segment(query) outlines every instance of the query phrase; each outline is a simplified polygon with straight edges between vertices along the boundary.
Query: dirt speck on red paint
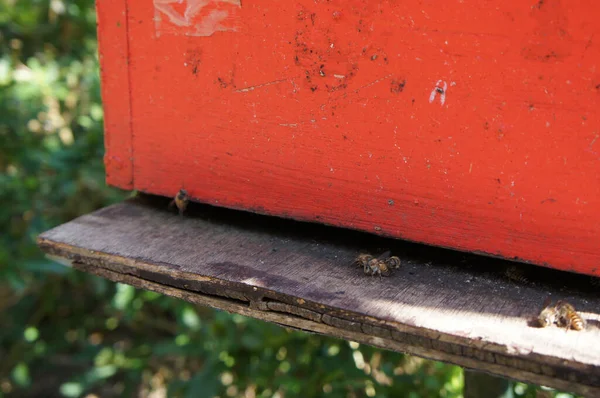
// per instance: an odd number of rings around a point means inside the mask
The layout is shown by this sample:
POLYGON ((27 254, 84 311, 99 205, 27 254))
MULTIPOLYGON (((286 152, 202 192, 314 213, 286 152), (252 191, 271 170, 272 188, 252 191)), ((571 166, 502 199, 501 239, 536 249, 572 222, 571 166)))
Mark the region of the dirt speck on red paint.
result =
POLYGON ((202 61, 202 49, 194 49, 187 52, 186 53, 185 61, 184 65, 191 69, 192 72, 195 76, 199 72, 202 61))
POLYGON ((390 91, 393 93, 399 93, 403 91, 406 84, 406 80, 392 80, 390 84, 390 91))
POLYGON ((226 88, 228 87, 228 83, 225 81, 220 77, 217 78, 219 79, 217 79, 221 88, 226 88))
MULTIPOLYGON (((318 91, 331 93, 336 92, 343 92, 349 88, 358 71, 358 63, 375 54, 386 57, 385 52, 380 49, 368 47, 368 53, 357 54, 354 47, 356 42, 360 40, 360 36, 354 32, 342 35, 335 28, 335 20, 341 16, 329 9, 320 11, 318 6, 301 5, 297 7, 293 39, 289 43, 292 47, 294 64, 301 70, 305 77, 300 84, 304 88, 313 92, 318 91)), ((345 20, 354 21, 359 20, 359 11, 343 15, 345 20)))

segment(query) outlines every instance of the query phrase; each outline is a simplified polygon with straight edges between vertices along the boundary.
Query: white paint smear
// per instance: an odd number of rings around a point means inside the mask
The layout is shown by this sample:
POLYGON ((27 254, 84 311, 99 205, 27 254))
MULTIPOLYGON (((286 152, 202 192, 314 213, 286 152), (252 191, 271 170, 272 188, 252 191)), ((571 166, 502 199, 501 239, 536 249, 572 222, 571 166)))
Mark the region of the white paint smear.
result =
POLYGON ((166 32, 189 35, 190 36, 210 36, 216 32, 229 31, 237 31, 236 27, 230 23, 224 23, 230 16, 230 12, 220 6, 228 4, 241 9, 241 0, 153 0, 155 11, 155 25, 157 37, 166 32), (163 23, 167 20, 171 25, 170 27, 163 23), (183 4, 182 6, 175 8, 176 5, 183 4))

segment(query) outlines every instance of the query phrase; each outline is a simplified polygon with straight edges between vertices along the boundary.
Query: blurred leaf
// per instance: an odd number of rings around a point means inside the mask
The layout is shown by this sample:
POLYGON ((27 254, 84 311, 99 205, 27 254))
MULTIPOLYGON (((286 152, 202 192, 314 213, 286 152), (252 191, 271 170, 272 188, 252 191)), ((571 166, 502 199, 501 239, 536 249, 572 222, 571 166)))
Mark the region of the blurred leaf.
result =
POLYGON ((27 271, 34 273, 44 273, 65 274, 71 271, 69 268, 62 264, 57 263, 57 262, 44 259, 37 259, 23 262, 21 269, 27 271))
POLYGON ((71 382, 70 382, 63 384, 60 388, 60 392, 63 396, 68 397, 77 397, 81 395, 83 393, 84 389, 81 383, 71 382))
POLYGON ((39 336, 39 332, 37 328, 33 327, 27 327, 24 332, 24 337, 27 342, 33 342, 37 340, 39 336))
POLYGON ((114 307, 119 310, 123 310, 129 305, 133 298, 135 294, 135 290, 132 286, 118 283, 117 286, 117 292, 114 297, 113 302, 114 307))
POLYGON ((204 369, 193 377, 188 384, 186 398, 210 398, 217 394, 218 378, 214 371, 213 362, 208 362, 204 367, 204 369))
POLYGON ((12 375, 13 379, 17 385, 22 386, 26 386, 30 385, 31 381, 30 379, 28 366, 22 362, 18 364, 13 370, 12 375))
POLYGON ((196 330, 201 326, 200 319, 192 307, 186 306, 183 310, 182 316, 183 324, 189 328, 193 330, 196 330))
POLYGON ((104 365, 106 366, 97 367, 92 369, 86 373, 85 378, 86 382, 89 384, 95 383, 101 380, 112 377, 117 371, 117 367, 113 365, 104 365))

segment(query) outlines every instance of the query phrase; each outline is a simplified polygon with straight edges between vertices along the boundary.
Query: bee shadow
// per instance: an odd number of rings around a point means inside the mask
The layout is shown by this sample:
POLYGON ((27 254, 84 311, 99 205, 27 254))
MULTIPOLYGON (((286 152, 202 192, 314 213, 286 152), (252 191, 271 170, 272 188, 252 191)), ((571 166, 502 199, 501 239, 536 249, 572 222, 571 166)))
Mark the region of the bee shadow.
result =
POLYGON ((530 327, 540 329, 544 327, 540 325, 540 322, 537 317, 530 317, 527 321, 527 325, 530 327))

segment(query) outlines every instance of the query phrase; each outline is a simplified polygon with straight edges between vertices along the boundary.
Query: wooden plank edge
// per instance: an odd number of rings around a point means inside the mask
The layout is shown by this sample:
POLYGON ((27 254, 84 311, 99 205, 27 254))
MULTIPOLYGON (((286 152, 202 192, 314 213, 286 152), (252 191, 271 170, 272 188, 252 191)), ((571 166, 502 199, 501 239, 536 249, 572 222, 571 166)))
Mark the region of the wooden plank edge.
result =
POLYGON ((338 338, 397 352, 406 353, 427 359, 445 362, 471 369, 528 383, 543 385, 589 397, 600 395, 600 389, 521 370, 499 364, 492 364, 463 356, 442 352, 417 345, 371 334, 363 331, 349 330, 340 327, 333 318, 324 318, 322 322, 317 322, 288 312, 282 307, 275 310, 253 308, 251 304, 221 297, 192 292, 150 281, 134 276, 119 273, 92 265, 79 262, 73 262, 73 268, 116 282, 128 284, 136 288, 147 290, 184 300, 193 304, 205 306, 277 324, 297 330, 338 338))
POLYGON ((127 0, 110 1, 106 0, 97 0, 96 6, 98 25, 98 37, 102 100, 104 105, 105 154, 104 159, 106 170, 106 182, 110 185, 124 189, 133 189, 134 185, 133 150, 133 133, 132 129, 129 52, 129 45, 127 0))
MULTIPOLYGON (((486 371, 506 377, 549 386, 582 394, 589 390, 600 394, 600 386, 586 382, 589 375, 597 374, 598 368, 530 353, 512 352, 508 347, 441 333, 394 322, 390 322, 343 310, 338 310, 298 298, 283 295, 261 287, 251 286, 178 271, 139 260, 126 258, 88 250, 48 240, 42 237, 38 238, 39 246, 49 254, 66 258, 73 262, 87 266, 86 270, 91 273, 95 269, 131 278, 193 294, 221 298, 225 300, 235 300, 254 311, 274 311, 343 330, 366 335, 374 338, 398 342, 411 347, 412 354, 486 371)), ((344 338, 344 336, 331 333, 324 333, 344 338)), ((387 349, 398 350, 392 347, 380 346, 387 349)))

